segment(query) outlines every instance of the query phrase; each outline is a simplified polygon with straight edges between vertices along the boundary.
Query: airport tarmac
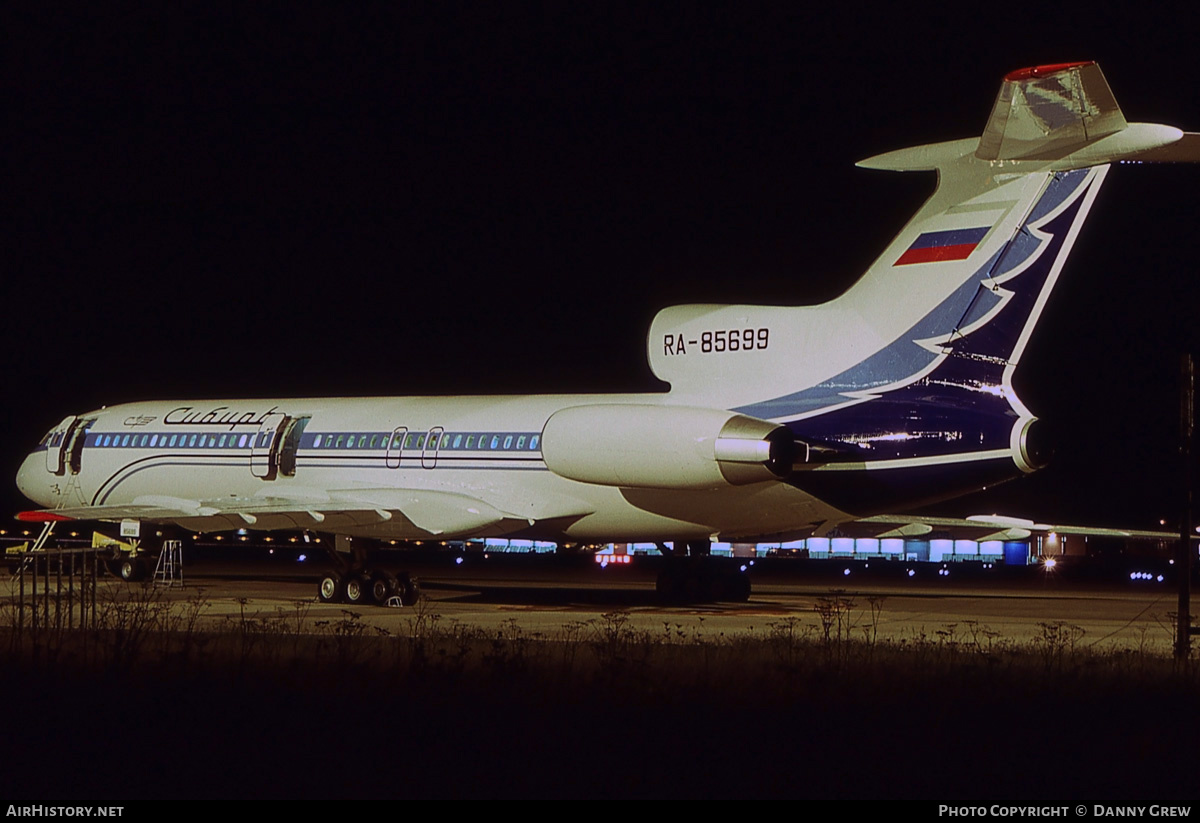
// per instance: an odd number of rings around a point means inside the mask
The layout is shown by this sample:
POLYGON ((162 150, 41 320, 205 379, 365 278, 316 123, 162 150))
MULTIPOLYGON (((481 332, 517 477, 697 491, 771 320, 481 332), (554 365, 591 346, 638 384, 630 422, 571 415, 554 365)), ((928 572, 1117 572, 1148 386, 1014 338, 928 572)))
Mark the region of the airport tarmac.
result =
POLYGON ((1115 666, 1097 668, 1091 655, 1057 670, 1045 654, 992 655, 1006 644, 1048 642, 1100 651, 1151 650, 1169 656, 1174 595, 1169 582, 1087 583, 1033 569, 920 569, 783 561, 755 564, 749 602, 663 607, 653 589, 661 558, 641 557, 603 568, 587 557, 389 555, 389 568, 409 567, 422 584, 423 600, 407 608, 318 603, 315 593, 325 563, 227 551, 191 558, 183 586, 136 586, 101 577, 96 600, 150 595, 184 616, 199 607, 200 627, 228 632, 230 643, 181 644, 160 660, 79 669, 72 654, 25 658, 4 671, 9 698, 23 701, 10 718, 10 735, 31 745, 6 778, 31 796, 143 797, 632 798, 1017 798, 1182 797, 1194 786, 1193 742, 1200 724, 1190 684, 1154 655, 1114 655, 1115 666), (983 653, 829 657, 820 641, 796 658, 793 636, 820 638, 831 608, 847 636, 911 642, 910 650, 978 643, 983 653), (114 783, 106 763, 143 762, 167 764, 171 778, 114 783), (378 642, 374 632, 425 640, 433 627, 449 631, 445 645, 378 642), (525 641, 560 640, 559 655, 525 654, 525 641), (287 641, 273 646, 238 632, 248 626, 287 641), (609 644, 613 627, 647 634, 609 644), (293 645, 298 626, 320 637, 293 645), (723 642, 749 635, 769 642, 741 645, 723 642), (1041 708, 1048 695, 1055 702, 1051 724, 1041 708), (366 644, 328 642, 334 637, 364 637, 366 644))
MULTIPOLYGON (((898 642, 921 640, 1031 643, 1067 626, 1078 645, 1102 651, 1120 649, 1170 651, 1177 600, 1174 585, 1152 579, 1123 585, 1062 579, 1040 569, 1020 577, 966 573, 952 566, 943 574, 930 567, 913 576, 868 574, 860 565, 760 563, 749 572, 755 588, 748 602, 673 606, 661 605, 653 587, 661 558, 634 557, 629 564, 603 567, 586 558, 414 555, 388 566, 409 568, 421 583, 422 599, 418 606, 395 608, 366 604, 319 603, 315 587, 324 562, 229 557, 203 557, 184 568, 184 585, 156 586, 156 595, 182 609, 201 603, 201 623, 213 628, 232 627, 245 617, 299 620, 313 631, 348 617, 396 636, 409 633, 416 618, 435 618, 443 628, 457 624, 490 632, 514 626, 528 636, 553 639, 568 627, 602 621, 620 613, 629 628, 709 640, 743 634, 762 634, 785 622, 818 635, 827 625, 850 636, 898 642)), ((112 597, 129 585, 103 576, 99 597, 112 597)), ((15 577, 4 581, 4 591, 17 597, 15 577)))

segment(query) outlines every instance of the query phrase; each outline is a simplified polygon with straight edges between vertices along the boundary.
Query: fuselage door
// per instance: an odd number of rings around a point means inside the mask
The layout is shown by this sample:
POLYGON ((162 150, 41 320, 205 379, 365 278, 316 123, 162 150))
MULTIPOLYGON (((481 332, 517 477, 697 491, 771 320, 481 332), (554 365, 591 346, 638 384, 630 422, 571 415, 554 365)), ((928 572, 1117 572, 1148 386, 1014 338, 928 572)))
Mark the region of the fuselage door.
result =
POLYGON ((403 445, 408 431, 407 427, 401 426, 394 429, 387 447, 385 457, 385 463, 387 467, 392 469, 399 468, 401 462, 403 445))
POLYGON ((277 474, 280 433, 281 429, 288 418, 283 413, 274 413, 266 416, 253 440, 250 460, 252 473, 257 477, 267 480, 273 480, 277 474))
POLYGON ((438 452, 441 440, 444 433, 443 427, 437 426, 430 429, 424 441, 424 447, 422 451, 422 467, 428 469, 433 469, 436 465, 438 452))
POLYGON ((286 476, 294 476, 296 472, 297 454, 303 432, 311 418, 307 416, 298 418, 288 418, 278 439, 277 447, 279 472, 286 476))
POLYGON ((94 418, 79 420, 72 428, 65 440, 64 459, 71 474, 78 474, 81 469, 82 455, 89 430, 95 422, 94 418))
POLYGON ((65 471, 65 456, 70 440, 70 435, 78 422, 76 417, 72 415, 64 418, 54 430, 47 444, 46 464, 47 470, 57 475, 63 475, 65 471))

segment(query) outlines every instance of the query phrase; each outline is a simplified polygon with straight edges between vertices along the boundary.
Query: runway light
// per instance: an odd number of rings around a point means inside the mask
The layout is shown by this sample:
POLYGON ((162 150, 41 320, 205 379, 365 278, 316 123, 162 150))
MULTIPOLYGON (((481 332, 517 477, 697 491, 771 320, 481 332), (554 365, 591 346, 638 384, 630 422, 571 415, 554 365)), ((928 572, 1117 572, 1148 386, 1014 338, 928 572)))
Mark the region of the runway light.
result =
POLYGON ((297 558, 298 562, 305 562, 307 558, 306 554, 301 553, 297 558))
POLYGON ((1164 578, 1163 574, 1159 574, 1156 578, 1157 582, 1163 582, 1164 578))
POLYGON ((915 575, 915 570, 911 569, 907 569, 907 576, 912 577, 915 575))
POLYGON ((455 560, 456 565, 460 565, 464 562, 464 558, 460 556, 461 557, 456 557, 455 560))
POLYGON ((745 564, 744 564, 740 566, 740 571, 742 572, 746 572, 748 568, 749 567, 745 564))
POLYGON ((848 576, 850 574, 850 570, 849 568, 845 568, 843 572, 844 576, 848 576))

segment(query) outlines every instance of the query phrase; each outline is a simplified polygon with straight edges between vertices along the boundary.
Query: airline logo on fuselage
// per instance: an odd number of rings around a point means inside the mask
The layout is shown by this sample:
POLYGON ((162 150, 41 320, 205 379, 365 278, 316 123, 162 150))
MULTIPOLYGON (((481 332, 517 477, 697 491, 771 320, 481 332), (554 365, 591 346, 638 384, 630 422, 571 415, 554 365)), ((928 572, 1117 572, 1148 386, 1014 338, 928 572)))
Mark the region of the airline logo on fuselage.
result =
POLYGON ((189 406, 174 408, 163 417, 164 425, 224 425, 232 429, 238 426, 249 426, 260 427, 271 414, 277 413, 278 407, 274 406, 265 411, 240 411, 221 406, 205 411, 189 406))
POLYGON ((967 259, 990 230, 989 226, 976 228, 947 230, 922 233, 892 266, 897 266, 936 262, 954 261, 967 259))

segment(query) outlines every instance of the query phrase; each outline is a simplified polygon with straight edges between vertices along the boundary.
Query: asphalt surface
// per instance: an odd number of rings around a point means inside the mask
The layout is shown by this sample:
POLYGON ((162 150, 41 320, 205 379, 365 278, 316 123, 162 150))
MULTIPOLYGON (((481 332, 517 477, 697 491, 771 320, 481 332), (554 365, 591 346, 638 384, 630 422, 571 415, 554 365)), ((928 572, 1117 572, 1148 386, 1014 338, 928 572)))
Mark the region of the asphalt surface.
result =
MULTIPOLYGON (((320 603, 316 596, 318 579, 329 567, 321 554, 298 561, 296 552, 220 548, 193 552, 185 561, 182 584, 156 587, 160 597, 191 609, 199 602, 202 622, 211 627, 232 627, 241 618, 288 614, 308 626, 353 615, 356 619, 393 634, 404 634, 418 615, 488 630, 515 625, 530 635, 552 638, 565 627, 619 612, 632 628, 673 631, 691 637, 762 633, 785 621, 817 633, 832 616, 835 631, 883 640, 985 636, 1021 643, 1035 641, 1062 624, 1079 633, 1081 645, 1102 649, 1170 650, 1177 591, 1169 578, 1131 580, 1126 574, 1099 579, 1069 570, 985 568, 978 564, 921 564, 778 560, 758 561, 747 569, 754 588, 748 602, 663 605, 654 588, 663 558, 636 556, 626 564, 600 565, 590 558, 470 553, 383 553, 378 564, 392 571, 408 570, 419 582, 423 598, 417 606, 393 608, 364 603, 320 603)), ((105 576, 101 590, 115 592, 128 585, 105 576)), ((19 596, 15 578, 9 578, 1 591, 19 596)))

